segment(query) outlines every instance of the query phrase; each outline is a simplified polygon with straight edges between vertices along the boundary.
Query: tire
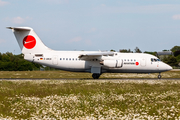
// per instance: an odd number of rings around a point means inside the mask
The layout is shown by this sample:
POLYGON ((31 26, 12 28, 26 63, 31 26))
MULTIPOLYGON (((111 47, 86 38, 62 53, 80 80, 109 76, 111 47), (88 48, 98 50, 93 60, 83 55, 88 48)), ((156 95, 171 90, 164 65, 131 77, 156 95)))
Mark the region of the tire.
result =
POLYGON ((100 74, 93 73, 92 75, 93 79, 99 79, 100 75, 100 74))
POLYGON ((161 75, 158 75, 158 79, 161 79, 161 75))

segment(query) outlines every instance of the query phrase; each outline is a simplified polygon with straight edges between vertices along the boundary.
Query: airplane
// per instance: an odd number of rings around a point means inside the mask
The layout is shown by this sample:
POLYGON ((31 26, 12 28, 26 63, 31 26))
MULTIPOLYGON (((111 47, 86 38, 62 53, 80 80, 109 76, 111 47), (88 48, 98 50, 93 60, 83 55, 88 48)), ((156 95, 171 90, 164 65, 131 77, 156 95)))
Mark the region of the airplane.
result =
POLYGON ((158 78, 159 79, 161 79, 161 72, 172 70, 172 67, 165 63, 161 61, 155 56, 149 54, 141 53, 122 53, 118 52, 98 51, 56 51, 49 48, 45 45, 31 27, 7 27, 8 29, 12 29, 13 32, 15 36, 23 54, 25 60, 43 65, 43 66, 47 66, 58 69, 63 70, 77 72, 87 72, 92 73, 92 77, 95 79, 99 78, 101 74, 106 73, 159 73, 158 78))

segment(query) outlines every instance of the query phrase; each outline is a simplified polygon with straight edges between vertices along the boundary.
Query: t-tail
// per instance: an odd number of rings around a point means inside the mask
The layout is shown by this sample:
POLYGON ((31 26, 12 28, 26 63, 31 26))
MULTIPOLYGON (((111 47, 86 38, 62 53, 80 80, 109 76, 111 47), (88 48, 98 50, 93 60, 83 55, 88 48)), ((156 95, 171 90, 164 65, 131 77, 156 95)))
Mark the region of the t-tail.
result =
POLYGON ((21 50, 24 55, 24 59, 31 61, 33 60, 33 55, 35 54, 39 54, 47 52, 51 50, 52 49, 50 49, 46 46, 44 44, 34 31, 32 28, 28 27, 7 27, 8 29, 12 29, 13 32, 21 49, 21 50))

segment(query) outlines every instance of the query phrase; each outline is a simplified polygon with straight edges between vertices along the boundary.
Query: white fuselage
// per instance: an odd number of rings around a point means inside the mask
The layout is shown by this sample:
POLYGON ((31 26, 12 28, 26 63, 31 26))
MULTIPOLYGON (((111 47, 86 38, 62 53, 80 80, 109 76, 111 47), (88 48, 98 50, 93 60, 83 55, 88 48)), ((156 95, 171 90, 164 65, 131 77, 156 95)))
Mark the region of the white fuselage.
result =
MULTIPOLYGON (((54 68, 64 70, 70 71, 87 72, 93 73, 92 76, 94 79, 98 79, 102 73, 108 72, 125 73, 159 73, 173 69, 170 66, 162 62, 156 57, 152 55, 140 53, 123 53, 113 52, 91 51, 58 51, 52 50, 45 46, 41 40, 31 27, 8 27, 8 29, 12 29, 13 32, 21 49, 21 50, 24 55, 24 59, 33 62, 37 63, 54 68)), ((161 78, 160 73, 158 77, 159 78, 161 78)))
MULTIPOLYGON (((45 53, 37 53, 33 55, 33 59, 24 59, 40 64, 58 69, 70 71, 83 72, 92 72, 90 67, 100 67, 101 69, 101 73, 109 72, 122 73, 158 73, 170 70, 173 68, 166 64, 161 61, 157 61, 160 60, 156 57, 152 55, 140 53, 116 53, 115 51, 114 55, 110 56, 103 56, 94 58, 87 60, 80 59, 79 56, 80 55, 84 53, 93 53, 96 51, 90 51, 92 52, 86 51, 56 51, 52 50, 51 52, 45 53), (108 64, 106 65, 102 65, 99 63, 103 60, 104 61, 115 61, 117 60, 121 62, 119 67, 114 67, 108 64), (152 61, 153 58, 153 60, 158 60, 156 61, 152 61)), ((97 50, 96 53, 98 52, 97 50)))

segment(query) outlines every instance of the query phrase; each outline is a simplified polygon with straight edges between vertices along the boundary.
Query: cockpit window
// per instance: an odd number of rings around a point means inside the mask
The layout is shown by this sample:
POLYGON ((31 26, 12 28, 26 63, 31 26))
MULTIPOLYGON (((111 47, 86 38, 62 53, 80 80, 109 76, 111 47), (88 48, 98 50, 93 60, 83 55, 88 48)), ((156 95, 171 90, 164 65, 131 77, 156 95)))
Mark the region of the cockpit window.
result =
POLYGON ((161 60, 156 58, 151 58, 151 62, 156 62, 161 60))

